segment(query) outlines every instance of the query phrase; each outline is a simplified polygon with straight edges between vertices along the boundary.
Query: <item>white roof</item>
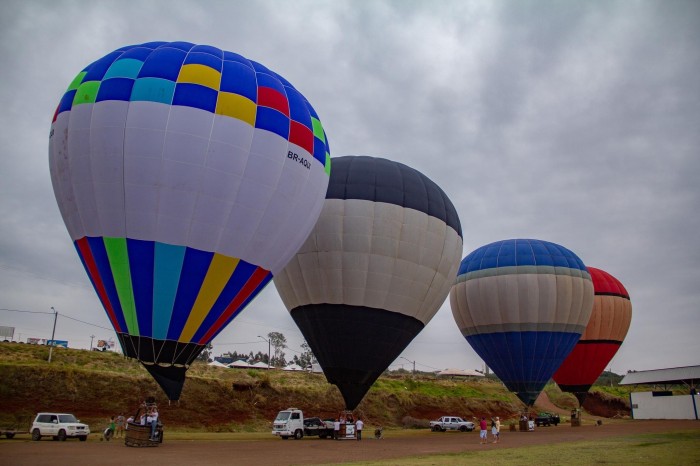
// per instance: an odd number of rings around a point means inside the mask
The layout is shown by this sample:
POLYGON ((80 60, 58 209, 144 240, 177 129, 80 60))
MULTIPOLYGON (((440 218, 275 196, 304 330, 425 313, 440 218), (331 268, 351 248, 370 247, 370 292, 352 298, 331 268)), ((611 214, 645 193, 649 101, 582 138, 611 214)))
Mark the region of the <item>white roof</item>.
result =
POLYGON ((217 367, 228 367, 227 365, 215 360, 212 362, 207 364, 210 366, 217 367))
POLYGON ((323 373, 323 370, 319 363, 312 363, 311 366, 311 372, 314 373, 323 373))
POLYGON ((631 372, 627 373, 620 382, 620 385, 655 384, 674 384, 687 383, 691 385, 697 384, 700 379, 700 366, 686 366, 684 367, 672 368, 631 372))
POLYGON ((250 367, 259 368, 269 369, 271 367, 267 364, 261 361, 260 361, 250 365, 250 367))
POLYGON ((227 366, 229 368, 234 367, 241 368, 250 367, 252 366, 246 362, 248 361, 242 360, 237 360, 227 366))
POLYGON ((453 368, 449 368, 444 370, 437 373, 438 376, 448 376, 467 377, 471 376, 476 377, 483 377, 483 374, 474 370, 466 370, 453 368))
POLYGON ((302 370, 304 369, 300 366, 296 364, 290 364, 284 368, 284 370, 289 371, 297 371, 302 370))

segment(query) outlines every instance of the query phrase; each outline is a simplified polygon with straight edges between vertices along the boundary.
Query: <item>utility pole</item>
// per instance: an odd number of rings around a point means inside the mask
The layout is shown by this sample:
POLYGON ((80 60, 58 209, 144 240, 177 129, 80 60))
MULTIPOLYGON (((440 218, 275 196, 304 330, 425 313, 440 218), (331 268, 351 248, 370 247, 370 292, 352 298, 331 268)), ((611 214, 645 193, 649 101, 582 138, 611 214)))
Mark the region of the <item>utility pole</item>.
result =
POLYGON ((49 363, 51 363, 52 355, 52 350, 54 345, 55 337, 55 332, 57 317, 58 313, 52 306, 51 309, 54 313, 54 321, 52 334, 50 348, 48 360, 49 363))
POLYGON ((268 369, 270 369, 271 365, 271 344, 270 340, 258 335, 258 337, 267 342, 268 344, 268 369))
POLYGON ((91 340, 90 347, 90 351, 92 351, 93 347, 93 340, 95 337, 94 335, 90 335, 91 340))
POLYGON ((404 359, 409 362, 413 364, 413 374, 414 376, 416 371, 415 368, 416 361, 411 361, 408 359, 404 357, 399 357, 403 359, 404 359))

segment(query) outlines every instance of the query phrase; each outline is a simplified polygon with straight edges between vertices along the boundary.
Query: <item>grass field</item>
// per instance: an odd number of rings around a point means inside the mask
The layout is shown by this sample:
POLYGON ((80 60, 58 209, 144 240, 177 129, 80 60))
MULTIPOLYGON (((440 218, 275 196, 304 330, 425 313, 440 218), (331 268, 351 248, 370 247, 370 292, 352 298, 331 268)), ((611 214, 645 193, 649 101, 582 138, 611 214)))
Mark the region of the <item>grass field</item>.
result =
POLYGON ((515 448, 473 451, 456 454, 441 454, 411 458, 373 462, 329 463, 334 464, 387 466, 389 465, 404 466, 451 465, 480 465, 493 464, 507 466, 538 465, 550 465, 573 466, 602 464, 609 465, 658 465, 683 466, 700 464, 700 430, 656 434, 632 435, 591 442, 575 442, 515 448))

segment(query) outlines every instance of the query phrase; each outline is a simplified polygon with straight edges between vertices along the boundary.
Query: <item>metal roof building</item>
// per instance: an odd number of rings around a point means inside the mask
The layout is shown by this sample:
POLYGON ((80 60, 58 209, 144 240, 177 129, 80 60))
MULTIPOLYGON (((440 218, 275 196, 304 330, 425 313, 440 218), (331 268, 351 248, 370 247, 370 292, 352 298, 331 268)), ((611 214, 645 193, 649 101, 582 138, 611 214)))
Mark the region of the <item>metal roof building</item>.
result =
POLYGON ((698 407, 700 400, 697 391, 697 386, 700 381, 700 366, 688 366, 683 367, 633 372, 628 373, 621 381, 620 385, 634 386, 641 385, 686 385, 690 392, 686 395, 673 395, 672 391, 666 389, 649 391, 630 391, 630 402, 633 419, 699 419, 698 407))
POLYGON ((626 374, 619 385, 630 385, 651 384, 660 385, 683 384, 687 385, 692 388, 696 386, 700 381, 700 365, 696 366, 689 366, 674 368, 652 370, 632 372, 626 374))

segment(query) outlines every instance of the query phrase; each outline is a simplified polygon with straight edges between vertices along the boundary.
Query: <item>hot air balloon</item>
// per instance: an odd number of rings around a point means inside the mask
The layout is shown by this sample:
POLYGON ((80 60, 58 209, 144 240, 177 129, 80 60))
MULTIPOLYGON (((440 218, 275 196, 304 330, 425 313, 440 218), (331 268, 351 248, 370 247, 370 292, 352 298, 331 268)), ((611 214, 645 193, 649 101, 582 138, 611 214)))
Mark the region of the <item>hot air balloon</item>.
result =
POLYGON ((355 409, 376 379, 426 325, 445 300, 456 275, 461 255, 462 237, 460 222, 454 206, 442 190, 423 174, 403 164, 384 159, 364 156, 347 156, 332 159, 333 167, 325 203, 317 224, 304 245, 274 281, 284 303, 319 362, 329 382, 338 386, 348 410, 355 409))
POLYGON ((587 267, 592 280, 595 295, 592 313, 588 324, 580 339, 555 373, 553 377, 562 391, 573 393, 582 406, 589 390, 619 349, 628 331, 631 322, 632 308, 629 294, 620 281, 605 271, 591 267, 587 267))
POLYGON ((51 177, 58 206, 76 250, 118 336, 124 355, 140 360, 172 400, 180 398, 186 370, 203 348, 242 310, 298 250, 313 227, 323 205, 330 169, 330 155, 321 121, 307 100, 286 80, 263 65, 215 47, 181 42, 153 42, 119 48, 89 65, 78 74, 60 100, 51 125, 49 155, 51 177))
POLYGON ((593 301, 593 287, 590 276, 584 264, 574 253, 562 246, 550 242, 533 239, 510 239, 489 244, 476 249, 462 260, 456 281, 450 293, 450 302, 455 320, 462 334, 477 353, 509 389, 527 406, 532 406, 540 392, 579 339, 590 318, 593 301))

